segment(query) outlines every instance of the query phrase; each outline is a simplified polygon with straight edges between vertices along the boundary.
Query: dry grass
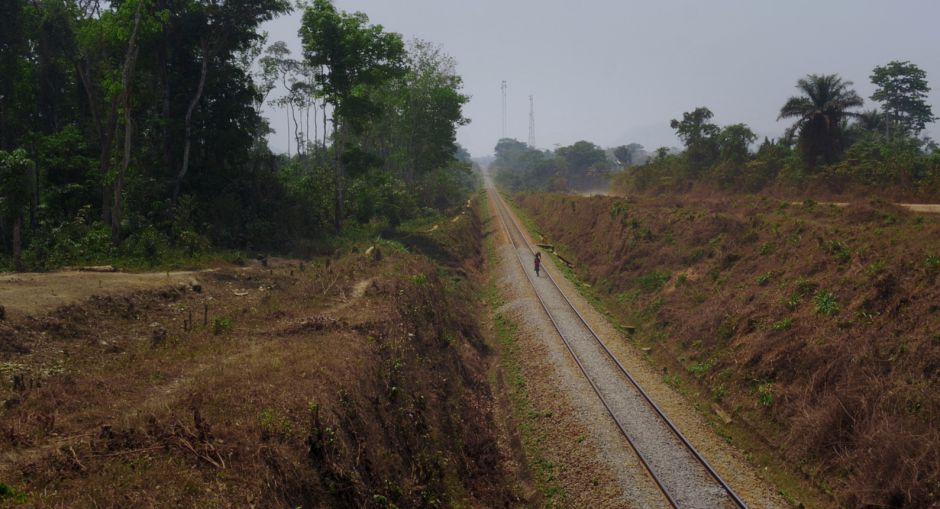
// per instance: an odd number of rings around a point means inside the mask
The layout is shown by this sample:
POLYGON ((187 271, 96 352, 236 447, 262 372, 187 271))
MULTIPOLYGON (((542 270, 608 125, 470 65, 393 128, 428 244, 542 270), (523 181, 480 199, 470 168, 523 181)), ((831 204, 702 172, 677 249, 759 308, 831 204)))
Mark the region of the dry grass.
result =
POLYGON ((0 396, 6 400, 0 419, 0 478, 36 507, 509 507, 514 497, 496 441, 483 356, 487 354, 474 317, 475 282, 466 278, 481 267, 479 222, 470 218, 440 228, 427 242, 450 254, 445 265, 383 245, 380 262, 362 246, 352 246, 345 255, 308 262, 302 273, 298 263, 269 268, 225 269, 204 278, 202 294, 181 287, 92 299, 48 314, 0 325, 0 356, 8 384, 0 396), (183 330, 191 312, 197 327, 183 330), (209 304, 208 325, 203 322, 204 305, 209 304))
POLYGON ((716 195, 706 199, 684 196, 627 199, 610 197, 576 198, 557 195, 519 195, 516 200, 555 241, 576 253, 580 263, 577 273, 590 284, 619 322, 640 325, 635 341, 661 344, 683 372, 679 376, 724 406, 753 427, 786 466, 821 492, 832 492, 843 507, 932 507, 940 505, 940 394, 935 382, 940 364, 940 304, 935 289, 940 268, 940 217, 917 215, 883 201, 853 198, 845 208, 808 202, 797 205, 761 197, 716 195))

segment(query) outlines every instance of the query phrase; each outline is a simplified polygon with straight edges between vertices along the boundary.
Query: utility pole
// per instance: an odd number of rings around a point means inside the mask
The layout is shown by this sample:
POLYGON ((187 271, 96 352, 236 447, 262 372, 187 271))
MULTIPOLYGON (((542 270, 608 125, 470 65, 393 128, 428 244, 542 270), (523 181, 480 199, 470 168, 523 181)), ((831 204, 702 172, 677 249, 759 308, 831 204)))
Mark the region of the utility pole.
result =
POLYGON ((504 79, 501 84, 502 96, 502 139, 506 138, 507 134, 506 123, 506 95, 507 83, 504 79))
POLYGON ((528 144, 530 149, 535 149, 535 129, 534 106, 534 100, 533 95, 529 95, 530 103, 529 128, 529 139, 528 144))

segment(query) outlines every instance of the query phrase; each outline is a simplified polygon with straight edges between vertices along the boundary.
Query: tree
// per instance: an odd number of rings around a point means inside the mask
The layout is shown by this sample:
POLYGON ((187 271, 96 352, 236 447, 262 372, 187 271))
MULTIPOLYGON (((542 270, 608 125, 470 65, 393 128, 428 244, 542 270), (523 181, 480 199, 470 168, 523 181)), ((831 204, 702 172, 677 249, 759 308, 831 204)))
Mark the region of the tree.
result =
POLYGON ((691 112, 685 112, 681 121, 673 119, 670 124, 686 147, 686 155, 693 175, 697 175, 706 169, 718 158, 719 152, 718 136, 721 130, 718 126, 708 121, 713 117, 713 113, 705 107, 700 107, 691 112))
POLYGON ((827 164, 832 164, 835 158, 844 148, 841 123, 845 120, 858 117, 858 113, 849 110, 863 106, 864 100, 850 87, 854 84, 850 81, 844 81, 837 75, 819 75, 812 74, 798 80, 796 87, 803 95, 790 97, 781 109, 778 120, 786 118, 797 118, 789 133, 798 132, 799 146, 805 161, 811 169, 815 167, 821 158, 827 164))
POLYGON ((102 219, 104 224, 112 226, 112 244, 116 245, 119 240, 124 179, 129 162, 131 137, 131 105, 129 99, 135 64, 139 54, 137 40, 143 24, 145 30, 156 28, 153 19, 144 9, 147 0, 139 0, 112 6, 115 9, 97 13, 97 4, 92 11, 85 11, 86 16, 80 23, 79 49, 76 67, 83 83, 89 102, 100 145, 100 164, 102 179, 102 219), (119 169, 115 172, 118 130, 122 124, 125 132, 123 156, 119 169), (112 209, 111 182, 114 182, 114 201, 112 209), (113 51, 124 54, 122 59, 115 59, 113 51))
POLYGON ((447 167, 453 162, 456 146, 456 130, 470 121, 463 116, 462 107, 470 98, 460 92, 463 86, 461 77, 456 74, 456 61, 438 46, 415 38, 407 44, 407 55, 403 61, 405 72, 400 78, 390 80, 387 85, 376 90, 374 100, 383 106, 384 111, 379 121, 375 122, 370 135, 377 149, 383 156, 391 159, 393 168, 410 184, 436 170, 447 167), (389 143, 388 133, 395 137, 400 143, 389 143))
POLYGON ((757 135, 744 124, 736 124, 723 128, 717 138, 718 144, 720 148, 720 159, 723 161, 738 162, 742 162, 747 159, 749 152, 748 146, 757 139, 757 135))
POLYGON ((564 158, 570 166, 570 172, 575 175, 581 175, 586 173, 597 164, 606 161, 606 155, 603 149, 596 145, 590 142, 582 140, 577 142, 570 146, 561 147, 556 150, 556 155, 564 158))
POLYGON ((290 10, 290 3, 284 0, 204 0, 192 3, 193 14, 199 23, 199 37, 198 50, 201 62, 199 80, 186 111, 184 123, 184 142, 182 166, 174 184, 171 206, 177 205, 181 181, 188 173, 192 135, 192 117, 202 98, 208 73, 215 60, 221 56, 227 57, 236 52, 249 49, 252 42, 263 37, 255 31, 260 24, 290 10))
POLYGON ((503 138, 499 140, 494 148, 494 154, 496 158, 495 165, 505 168, 513 168, 521 157, 528 149, 527 144, 511 138, 503 138))
POLYGON ((2 202, 2 211, 4 216, 13 219, 13 250, 14 264, 17 271, 22 270, 20 234, 23 212, 29 202, 30 190, 30 173, 34 164, 27 156, 26 150, 18 149, 9 153, 0 150, 0 189, 3 193, 2 202))
POLYGON ((368 25, 368 17, 359 11, 353 14, 337 11, 335 6, 327 0, 316 0, 305 9, 300 31, 306 63, 315 70, 314 78, 326 101, 334 107, 334 131, 339 137, 338 150, 335 156, 335 226, 338 232, 342 228, 343 204, 344 153, 349 128, 361 132, 367 121, 381 111, 366 92, 368 87, 375 87, 403 74, 402 62, 405 52, 400 34, 384 32, 382 25, 368 25))
POLYGON ((884 102, 883 108, 888 119, 885 126, 886 137, 890 138, 889 132, 892 121, 896 126, 898 135, 903 136, 912 135, 916 137, 926 128, 925 124, 936 120, 932 113, 931 106, 926 103, 925 98, 931 89, 927 86, 926 73, 915 65, 907 61, 903 62, 893 61, 886 66, 877 66, 870 77, 872 82, 879 87, 870 98, 875 101, 884 102))

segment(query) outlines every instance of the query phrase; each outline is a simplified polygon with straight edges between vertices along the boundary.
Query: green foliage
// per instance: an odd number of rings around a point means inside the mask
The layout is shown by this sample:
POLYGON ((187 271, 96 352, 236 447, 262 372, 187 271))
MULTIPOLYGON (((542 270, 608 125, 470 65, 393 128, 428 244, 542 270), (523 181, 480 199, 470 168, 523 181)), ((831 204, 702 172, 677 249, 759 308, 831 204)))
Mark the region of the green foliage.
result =
POLYGON ((228 331, 235 322, 234 320, 225 318, 213 318, 213 330, 214 334, 220 334, 228 331))
POLYGON ((723 383, 712 388, 713 397, 715 401, 720 402, 731 393, 725 388, 723 383))
POLYGON ((926 103, 927 92, 931 90, 927 85, 926 73, 914 64, 908 62, 893 61, 885 66, 877 66, 870 77, 873 83, 878 87, 871 97, 873 101, 884 102, 883 109, 892 116, 889 121, 889 129, 893 129, 897 136, 901 137, 910 135, 917 136, 930 123, 937 119, 932 113, 931 106, 926 103))
POLYGON ((793 324, 793 319, 788 317, 774 323, 770 326, 770 330, 777 331, 789 330, 793 324))
POLYGON ((936 272, 936 271, 940 270, 940 258, 932 254, 928 254, 925 259, 924 266, 928 271, 936 272))
MULTIPOLYGON (((713 117, 713 112, 702 106, 690 112, 685 112, 681 121, 673 119, 670 124, 686 147, 686 157, 689 162, 690 171, 696 176, 710 166, 719 157, 719 135, 722 129, 708 121, 713 117)), ((729 154, 735 151, 733 147, 735 134, 728 134, 729 154)), ((733 131, 741 134, 738 129, 734 127, 733 131)))
POLYGON ((3 195, 0 201, 4 215, 8 217, 21 216, 25 208, 29 205, 30 191, 30 174, 34 165, 33 161, 28 158, 27 152, 23 149, 17 149, 10 152, 0 151, 0 189, 3 195))
POLYGON ((652 293, 660 290, 671 277, 671 273, 667 271, 655 271, 642 276, 636 281, 642 290, 648 293, 652 293))
POLYGON ((772 383, 768 382, 759 386, 758 391, 758 403, 766 407, 772 406, 773 400, 772 383))
POLYGON ((876 262, 870 266, 865 269, 866 274, 873 275, 881 272, 886 269, 886 264, 883 262, 876 262))
POLYGON ((757 139, 757 135, 744 124, 736 124, 723 128, 718 136, 718 144, 720 148, 720 160, 735 163, 741 163, 746 161, 749 156, 749 145, 757 139))
POLYGON ((775 276, 775 271, 771 271, 760 276, 756 279, 757 284, 762 286, 768 284, 775 276))
MULTIPOLYGON (((263 439, 282 438, 289 438, 293 433, 293 427, 289 420, 279 412, 275 410, 264 410, 257 415, 257 421, 263 439)), ((331 428, 326 428, 324 434, 328 440, 335 435, 331 428)))
POLYGON ((711 368, 711 364, 706 361, 701 362, 690 365, 687 369, 691 373, 696 374, 700 374, 706 372, 711 368))
POLYGON ((306 6, 305 61, 292 60, 284 42, 275 42, 255 66, 267 40, 258 25, 292 9, 288 0, 200 1, 161 8, 148 0, 101 4, 93 17, 67 3, 34 3, 12 0, 0 23, 0 147, 23 147, 2 157, 8 178, 2 183, 5 256, 0 265, 8 268, 14 218, 27 218, 22 230, 22 267, 42 270, 61 265, 94 263, 124 266, 189 265, 215 247, 244 251, 266 250, 287 254, 298 247, 325 245, 324 239, 337 233, 330 223, 338 214, 375 231, 460 202, 480 181, 479 173, 472 173, 468 155, 456 142, 456 129, 470 121, 461 112, 467 101, 455 61, 429 42, 415 41, 407 49, 399 36, 367 23, 366 15, 341 13, 325 0, 306 6), (285 89, 288 98, 271 103, 291 110, 294 157, 276 155, 267 147, 268 123, 260 114, 266 98, 277 83, 285 89), (302 133, 300 126, 319 128, 324 101, 336 107, 334 134, 302 133), (110 247, 99 244, 103 232, 111 233, 110 247), (337 208, 336 189, 349 190, 337 208), (203 148, 183 154, 189 140, 203 148))
POLYGON ((845 244, 839 241, 831 241, 827 248, 828 251, 838 263, 843 264, 847 263, 851 261, 851 256, 845 244))
POLYGON ((833 293, 825 291, 820 291, 815 296, 813 300, 815 306, 814 311, 817 315, 820 314, 828 316, 833 316, 837 314, 842 310, 833 293))
POLYGON ((791 97, 781 109, 778 119, 795 118, 795 122, 791 129, 790 133, 798 133, 800 150, 804 158, 805 168, 810 172, 815 172, 818 163, 832 164, 844 148, 842 141, 841 123, 844 119, 857 115, 849 109, 861 107, 865 101, 850 87, 854 84, 850 81, 845 81, 837 75, 819 75, 811 74, 797 80, 797 88, 802 95, 791 97))
POLYGON ((16 505, 24 504, 28 503, 28 497, 23 493, 19 493, 13 488, 9 486, 4 482, 0 482, 0 500, 7 500, 16 505))

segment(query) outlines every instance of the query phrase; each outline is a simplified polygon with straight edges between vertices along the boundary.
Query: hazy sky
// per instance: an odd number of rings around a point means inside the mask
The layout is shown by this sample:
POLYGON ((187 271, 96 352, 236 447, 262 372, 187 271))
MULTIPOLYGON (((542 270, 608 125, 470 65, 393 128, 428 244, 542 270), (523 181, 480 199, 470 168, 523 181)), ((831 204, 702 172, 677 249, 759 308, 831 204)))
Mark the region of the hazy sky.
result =
MULTIPOLYGON (((638 2, 619 0, 471 0, 336 0, 337 7, 348 12, 362 11, 387 30, 437 43, 455 59, 471 100, 464 110, 473 123, 458 130, 458 141, 476 157, 490 154, 501 135, 501 80, 507 80, 507 136, 528 142, 529 94, 535 97, 536 144, 540 149, 587 140, 604 147, 637 141, 649 150, 662 146, 679 146, 668 122, 697 107, 708 106, 720 126, 744 122, 760 135, 779 136, 787 124, 775 120, 786 99, 796 93, 796 80, 808 74, 837 74, 853 82, 869 108, 877 104, 867 99, 875 90, 869 78, 874 67, 896 60, 913 62, 926 72, 933 89, 928 101, 940 115, 940 0, 862 0, 718 1, 666 0, 638 2)), ((264 25, 271 42, 282 40, 301 58, 298 31, 301 13, 297 12, 264 25)), ((271 136, 271 147, 286 150, 287 134, 284 111, 267 110, 278 135, 271 136)), ((937 124, 927 126, 938 137, 937 124)))

